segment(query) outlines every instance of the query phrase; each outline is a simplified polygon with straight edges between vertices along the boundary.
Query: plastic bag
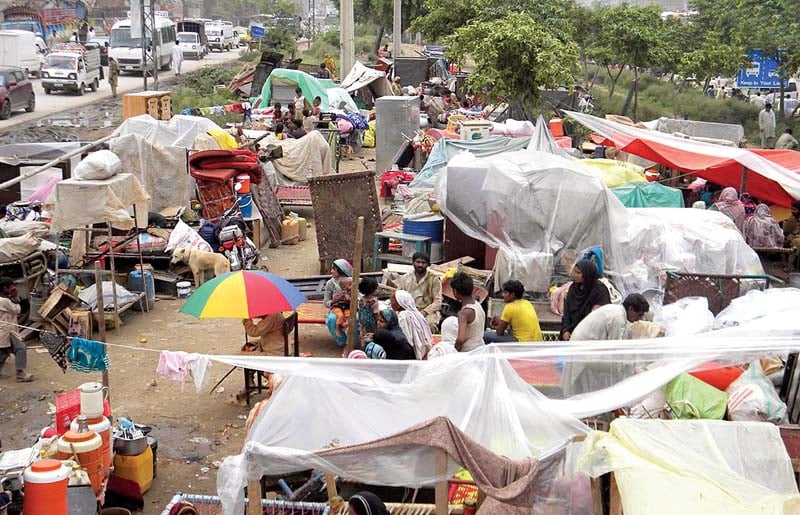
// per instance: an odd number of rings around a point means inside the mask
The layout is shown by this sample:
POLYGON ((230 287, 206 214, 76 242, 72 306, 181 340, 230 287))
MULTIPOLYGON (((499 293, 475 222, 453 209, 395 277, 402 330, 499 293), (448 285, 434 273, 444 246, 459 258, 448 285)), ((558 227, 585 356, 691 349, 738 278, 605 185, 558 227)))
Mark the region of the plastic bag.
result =
POLYGON ((688 374, 682 374, 673 380, 664 387, 664 393, 667 401, 671 407, 674 418, 689 419, 722 419, 727 408, 728 394, 715 388, 688 374))
POLYGON ((714 323, 714 316, 708 308, 708 299, 704 297, 684 297, 673 303, 661 306, 660 310, 654 318, 655 322, 662 324, 666 328, 666 337, 696 334, 709 331, 714 323))
MULTIPOLYGON (((129 291, 121 285, 117 284, 116 289, 117 304, 121 307, 139 300, 139 296, 129 291)), ((97 306, 97 294, 96 285, 92 284, 80 292, 79 296, 82 302, 86 303, 92 310, 97 306)), ((103 281, 102 285, 103 289, 103 301, 104 309, 106 309, 114 304, 114 291, 111 281, 103 281)))
POLYGON ((6 263, 22 259, 37 251, 40 245, 40 239, 35 237, 30 234, 25 234, 21 236, 5 238, 0 238, 0 263, 6 263))
POLYGON ((200 235, 180 219, 171 233, 165 252, 168 253, 179 247, 187 247, 208 252, 214 252, 207 241, 203 239, 200 235))
POLYGON ((782 422, 786 415, 786 405, 780 399, 773 385, 762 369, 759 361, 754 361, 743 374, 729 385, 726 391, 729 395, 728 404, 729 418, 734 421, 766 421, 778 424, 782 422))
POLYGON ((74 178, 80 180, 105 180, 117 174, 121 170, 122 164, 118 156, 109 150, 101 150, 90 154, 77 165, 73 173, 74 178))

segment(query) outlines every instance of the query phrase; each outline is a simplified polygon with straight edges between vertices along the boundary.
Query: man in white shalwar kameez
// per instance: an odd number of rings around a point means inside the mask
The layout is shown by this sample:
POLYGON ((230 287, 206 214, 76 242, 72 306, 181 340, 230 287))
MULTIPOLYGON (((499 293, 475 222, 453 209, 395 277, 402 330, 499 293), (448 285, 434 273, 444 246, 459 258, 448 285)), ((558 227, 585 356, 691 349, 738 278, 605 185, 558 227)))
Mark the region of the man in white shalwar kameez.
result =
POLYGON ((171 53, 172 61, 172 70, 176 76, 180 75, 183 58, 183 54, 178 41, 176 41, 171 53))
MULTIPOLYGON (((570 342, 589 341, 622 340, 629 337, 627 330, 630 323, 640 320, 649 309, 649 304, 643 296, 635 293, 627 296, 622 304, 607 304, 593 311, 580 322, 573 332, 570 342)), ((597 361, 591 363, 583 361, 568 361, 564 366, 561 377, 561 387, 565 397, 593 391, 608 387, 633 374, 633 364, 597 361)))

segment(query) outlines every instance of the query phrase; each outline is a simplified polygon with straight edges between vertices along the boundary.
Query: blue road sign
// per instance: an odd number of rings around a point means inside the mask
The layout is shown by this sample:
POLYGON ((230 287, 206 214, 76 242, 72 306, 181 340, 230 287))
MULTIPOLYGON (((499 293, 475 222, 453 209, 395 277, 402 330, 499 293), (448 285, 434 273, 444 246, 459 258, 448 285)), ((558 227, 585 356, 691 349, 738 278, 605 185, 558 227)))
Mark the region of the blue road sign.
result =
POLYGON ((257 39, 263 39, 265 35, 265 28, 263 27, 257 26, 253 25, 255 26, 251 26, 250 31, 251 37, 257 39))
POLYGON ((774 89, 780 88, 780 80, 778 68, 778 59, 774 56, 766 55, 760 50, 752 50, 747 53, 748 57, 748 63, 740 68, 739 74, 737 80, 737 86, 741 88, 746 87, 774 89))

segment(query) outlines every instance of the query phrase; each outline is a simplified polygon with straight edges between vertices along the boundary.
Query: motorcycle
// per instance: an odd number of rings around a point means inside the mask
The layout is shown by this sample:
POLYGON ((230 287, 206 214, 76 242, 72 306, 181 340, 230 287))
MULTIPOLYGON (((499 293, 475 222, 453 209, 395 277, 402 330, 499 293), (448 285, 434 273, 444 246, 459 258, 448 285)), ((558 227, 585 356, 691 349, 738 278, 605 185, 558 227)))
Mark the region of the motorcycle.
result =
POLYGON ((594 98, 591 94, 587 94, 581 98, 578 107, 580 112, 586 114, 592 114, 594 109, 594 98))
POLYGON ((245 234, 246 226, 236 204, 225 213, 217 226, 217 239, 220 244, 219 251, 224 254, 230 263, 231 271, 256 269, 260 255, 259 249, 245 234))

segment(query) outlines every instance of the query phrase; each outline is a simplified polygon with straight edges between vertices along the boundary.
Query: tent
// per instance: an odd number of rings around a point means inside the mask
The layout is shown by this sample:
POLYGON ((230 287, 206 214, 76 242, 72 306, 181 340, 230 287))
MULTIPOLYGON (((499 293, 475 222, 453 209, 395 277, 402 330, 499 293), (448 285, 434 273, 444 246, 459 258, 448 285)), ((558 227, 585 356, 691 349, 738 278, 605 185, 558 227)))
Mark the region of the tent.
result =
MULTIPOLYGON (((513 262, 518 276, 539 277, 544 282, 557 275, 566 275, 572 263, 570 257, 587 248, 600 245, 606 255, 606 273, 622 293, 647 292, 652 304, 661 304, 661 277, 665 269, 710 274, 760 274, 764 272, 758 257, 729 218, 719 212, 679 209, 626 209, 613 193, 578 160, 536 151, 524 150, 480 158, 465 154, 456 155, 442 172, 436 186, 437 199, 442 212, 467 235, 500 250, 506 262, 513 262)), ((525 283, 529 290, 546 291, 531 284, 525 283)))
POLYGON ((625 125, 585 114, 566 111, 567 115, 604 137, 609 144, 629 153, 683 172, 691 173, 723 186, 731 186, 739 190, 744 183, 744 190, 758 199, 783 206, 789 206, 793 199, 800 199, 800 176, 797 172, 800 168, 800 152, 788 152, 780 150, 753 150, 728 147, 680 138, 670 135, 625 125))
MULTIPOLYGON (((699 335, 607 342, 571 342, 567 345, 494 344, 475 351, 425 361, 347 360, 324 358, 298 361, 292 358, 249 356, 214 356, 216 362, 286 375, 286 379, 269 401, 257 408, 241 454, 225 458, 217 478, 217 488, 225 514, 242 513, 245 482, 261 477, 314 469, 363 483, 416 487, 448 479, 462 463, 470 469, 502 468, 508 475, 491 482, 480 473, 473 475, 480 484, 491 484, 487 495, 511 503, 528 489, 535 470, 521 465, 546 462, 569 442, 589 430, 579 419, 634 404, 679 375, 709 361, 744 363, 770 353, 782 354, 800 348, 793 322, 800 313, 800 290, 780 289, 750 294, 718 315, 717 321, 730 320, 728 310, 739 311, 734 327, 699 335), (516 369, 521 365, 559 362, 626 363, 635 375, 613 377, 611 387, 560 400, 558 392, 541 392, 522 381, 516 369), (480 452, 484 459, 468 462, 480 452)), ((681 428, 682 421, 657 421, 663 428, 638 428, 655 436, 641 439, 643 462, 628 453, 637 440, 626 439, 619 428, 610 435, 591 433, 611 444, 608 458, 602 456, 602 443, 593 438, 576 459, 595 476, 603 468, 619 470, 620 463, 647 469, 647 474, 656 474, 669 463, 686 464, 698 453, 705 456, 694 471, 681 467, 670 472, 697 479, 696 485, 709 490, 751 492, 754 496, 734 496, 726 502, 740 509, 769 500, 775 492, 797 499, 797 490, 785 491, 792 478, 788 457, 771 434, 768 446, 755 445, 739 428, 772 427, 754 431, 760 435, 776 428, 767 424, 726 423, 731 433, 710 438, 684 438, 680 445, 659 445, 656 435, 675 427, 674 439, 692 433, 681 428), (747 459, 735 460, 720 474, 721 461, 739 455, 747 459)), ((569 477, 567 468, 543 471, 535 477, 543 487, 569 477)), ((714 512, 690 508, 709 501, 681 490, 681 501, 689 504, 688 514, 714 512)), ((649 487, 669 488, 670 483, 654 481, 649 487)), ((587 514, 574 508, 557 513, 587 514)))
POLYGON ((630 208, 648 208, 653 207, 676 208, 685 208, 682 191, 669 187, 659 183, 652 183, 645 181, 634 181, 621 186, 611 189, 624 206, 630 208))
MULTIPOLYGON (((325 111, 331 106, 328 97, 325 86, 322 85, 318 79, 302 71, 279 68, 273 69, 265 82, 260 97, 261 101, 260 106, 265 107, 269 105, 273 98, 279 102, 289 102, 294 96, 294 88, 300 87, 305 98, 310 102, 316 97, 320 97, 322 102, 322 107, 325 111)), ((253 104, 258 96, 250 100, 253 104)))

